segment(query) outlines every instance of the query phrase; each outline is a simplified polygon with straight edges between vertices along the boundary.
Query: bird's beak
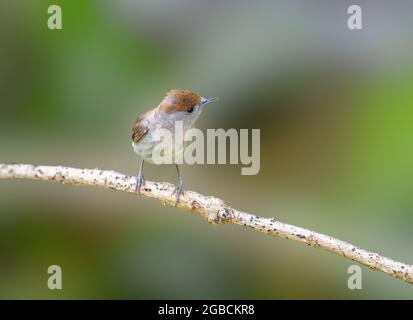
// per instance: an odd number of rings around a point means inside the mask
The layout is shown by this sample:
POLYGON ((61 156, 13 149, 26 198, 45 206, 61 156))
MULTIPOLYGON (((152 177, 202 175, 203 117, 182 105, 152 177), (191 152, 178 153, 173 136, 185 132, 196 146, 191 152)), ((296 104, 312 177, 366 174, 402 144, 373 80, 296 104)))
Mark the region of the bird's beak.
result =
POLYGON ((219 100, 219 98, 213 97, 202 97, 201 100, 201 105, 204 106, 212 102, 219 100))

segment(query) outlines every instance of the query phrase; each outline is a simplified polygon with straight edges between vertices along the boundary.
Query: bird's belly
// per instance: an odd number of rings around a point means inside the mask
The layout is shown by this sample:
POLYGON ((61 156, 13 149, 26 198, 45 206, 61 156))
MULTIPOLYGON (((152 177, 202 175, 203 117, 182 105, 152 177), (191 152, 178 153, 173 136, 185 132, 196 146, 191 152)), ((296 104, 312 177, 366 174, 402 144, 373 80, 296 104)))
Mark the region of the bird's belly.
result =
POLYGON ((144 139, 147 137, 145 137, 137 143, 132 142, 133 149, 135 153, 139 155, 145 161, 153 164, 154 162, 152 157, 154 148, 160 142, 158 141, 151 140, 147 139, 144 139))
MULTIPOLYGON (((156 137, 149 133, 149 134, 145 136, 137 143, 132 142, 133 149, 135 153, 142 157, 144 161, 154 164, 155 162, 153 159, 153 154, 155 147, 161 143, 165 142, 158 138, 160 137, 156 137)), ((171 163, 175 163, 175 159, 176 159, 178 155, 181 156, 183 155, 185 148, 188 144, 188 142, 184 142, 183 144, 179 144, 175 145, 174 139, 168 143, 162 145, 162 148, 170 152, 171 156, 172 156, 171 163)), ((165 157, 167 162, 169 158, 165 157)))

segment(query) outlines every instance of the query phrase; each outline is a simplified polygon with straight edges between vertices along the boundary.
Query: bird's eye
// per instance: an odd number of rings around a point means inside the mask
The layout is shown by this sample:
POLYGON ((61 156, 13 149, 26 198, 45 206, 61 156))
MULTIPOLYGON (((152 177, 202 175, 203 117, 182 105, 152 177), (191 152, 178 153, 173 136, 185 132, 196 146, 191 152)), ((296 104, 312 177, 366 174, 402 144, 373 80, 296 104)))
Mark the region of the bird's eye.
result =
POLYGON ((194 109, 193 107, 189 107, 186 111, 188 112, 186 113, 191 113, 195 110, 194 109))

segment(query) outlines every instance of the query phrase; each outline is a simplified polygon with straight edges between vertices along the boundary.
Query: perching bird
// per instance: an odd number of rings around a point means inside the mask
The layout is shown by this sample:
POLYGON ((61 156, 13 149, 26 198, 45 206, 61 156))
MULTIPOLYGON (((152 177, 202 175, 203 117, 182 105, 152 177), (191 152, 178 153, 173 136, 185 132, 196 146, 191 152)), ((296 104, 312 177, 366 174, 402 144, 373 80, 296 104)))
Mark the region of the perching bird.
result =
MULTIPOLYGON (((142 157, 139 167, 135 190, 140 195, 140 189, 144 186, 145 180, 143 174, 143 166, 144 162, 154 163, 153 158, 153 152, 156 145, 159 144, 159 136, 156 130, 161 128, 169 130, 173 138, 175 134, 175 125, 176 121, 182 121, 184 133, 188 129, 192 128, 202 111, 205 105, 218 99, 216 98, 202 97, 190 90, 184 89, 176 89, 170 91, 157 107, 138 117, 133 126, 132 131, 132 145, 135 153, 142 157)), ((176 194, 176 203, 178 203, 181 195, 184 191, 182 178, 178 164, 175 164, 178 176, 178 184, 173 193, 176 194)), ((185 152, 183 149, 178 152, 185 152)))

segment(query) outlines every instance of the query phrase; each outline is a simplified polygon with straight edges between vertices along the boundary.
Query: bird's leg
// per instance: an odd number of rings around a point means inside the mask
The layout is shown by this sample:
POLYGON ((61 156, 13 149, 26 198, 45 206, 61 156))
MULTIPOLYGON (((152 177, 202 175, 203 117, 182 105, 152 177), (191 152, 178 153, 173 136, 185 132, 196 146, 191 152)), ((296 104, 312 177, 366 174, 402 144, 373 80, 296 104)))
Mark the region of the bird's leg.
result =
POLYGON ((142 187, 143 187, 145 183, 145 180, 143 174, 143 168, 144 160, 142 159, 140 163, 138 172, 136 178, 135 192, 139 195, 140 195, 141 186, 142 187))
POLYGON ((177 164, 175 164, 178 176, 178 184, 175 188, 172 194, 175 194, 176 196, 176 198, 175 207, 179 202, 180 197, 184 192, 183 182, 179 167, 177 164))

